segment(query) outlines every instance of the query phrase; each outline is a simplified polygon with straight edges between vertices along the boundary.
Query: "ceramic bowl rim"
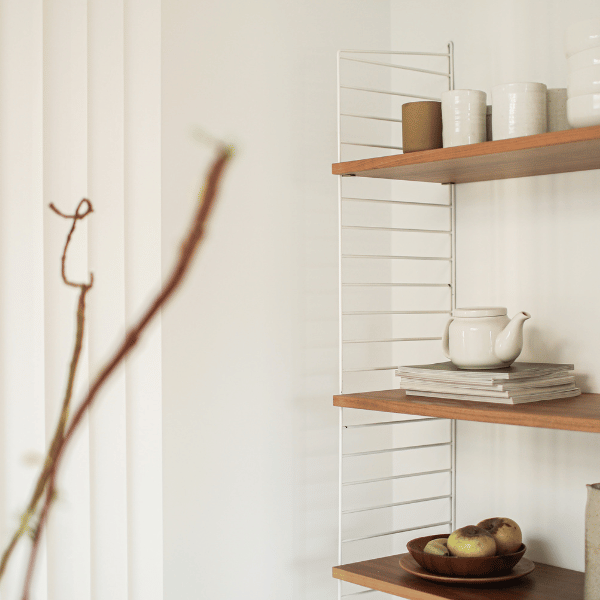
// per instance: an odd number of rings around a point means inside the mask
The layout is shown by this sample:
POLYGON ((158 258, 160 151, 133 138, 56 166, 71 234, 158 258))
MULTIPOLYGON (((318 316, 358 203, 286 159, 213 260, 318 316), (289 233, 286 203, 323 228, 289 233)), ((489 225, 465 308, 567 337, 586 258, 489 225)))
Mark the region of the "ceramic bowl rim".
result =
POLYGON ((443 556, 426 553, 416 548, 414 544, 418 543, 424 547, 428 540, 446 538, 451 534, 439 534, 412 539, 407 544, 407 550, 413 558, 421 567, 430 572, 440 574, 452 574, 459 577, 480 576, 485 576, 491 572, 498 572, 498 567, 503 571, 510 571, 523 557, 527 549, 523 542, 516 552, 502 555, 495 555, 487 557, 469 557, 443 556))
POLYGON ((571 23, 566 29, 564 39, 564 47, 567 58, 569 58, 574 54, 593 47, 600 47, 600 18, 594 17, 571 23), (590 38, 599 38, 595 41, 590 44, 590 38))
MULTIPOLYGON (((579 77, 580 76, 584 77, 587 74, 581 72, 586 72, 591 73, 595 71, 600 71, 600 63, 598 64, 588 66, 572 71, 568 72, 568 78, 575 77, 575 76, 579 77)), ((600 51, 600 46, 599 49, 600 51)))
MULTIPOLYGON (((592 101, 592 97, 597 96, 599 97, 599 102, 600 100, 600 92, 596 92, 594 93, 584 94, 573 96, 567 99, 567 105, 569 105, 573 106, 573 102, 571 101, 577 100, 579 101, 577 102, 592 101), (586 100, 578 100, 579 99, 588 99, 586 100)), ((600 110, 600 108, 596 109, 594 110, 600 110)))
POLYGON ((478 97, 487 98, 487 94, 485 91, 472 89, 455 89, 453 90, 447 90, 441 93, 441 98, 448 97, 455 97, 468 96, 472 95, 478 97))
POLYGON ((596 47, 587 48, 579 52, 576 52, 567 58, 568 70, 572 73, 591 66, 596 66, 600 64, 600 46, 594 46, 596 47), (572 66, 581 61, 588 63, 581 66, 572 66), (599 61, 594 64, 589 64, 590 59, 592 61, 599 61), (584 57, 580 56, 582 55, 587 55, 584 57))
POLYGON ((509 82, 507 83, 497 84, 492 87, 492 98, 494 94, 494 90, 501 91, 509 91, 512 93, 547 93, 547 85, 539 82, 509 82))
MULTIPOLYGON (((456 559, 460 560, 465 559, 470 560, 481 559, 482 561, 497 558, 511 557, 527 550, 527 546, 523 542, 516 552, 500 555, 497 554, 492 556, 484 557, 471 557, 445 556, 439 557, 445 559, 456 559)), ((430 539, 432 536, 421 536, 423 537, 416 538, 407 542, 407 549, 409 545, 424 539, 430 539)), ((448 538, 451 534, 441 534, 433 536, 433 538, 434 539, 448 538)), ((430 554, 423 551, 413 547, 414 551, 421 554, 430 554)))
POLYGON ((600 64, 587 67, 568 73, 568 79, 567 96, 569 98, 581 96, 592 95, 600 93, 600 64), (583 73, 586 71, 591 71, 588 73, 583 73))

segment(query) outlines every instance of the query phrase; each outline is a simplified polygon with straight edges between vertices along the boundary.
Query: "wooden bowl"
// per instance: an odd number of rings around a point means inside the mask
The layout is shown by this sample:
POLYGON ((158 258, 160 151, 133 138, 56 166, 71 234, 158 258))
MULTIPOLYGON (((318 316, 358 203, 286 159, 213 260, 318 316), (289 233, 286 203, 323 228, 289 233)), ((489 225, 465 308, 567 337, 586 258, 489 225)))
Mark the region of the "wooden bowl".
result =
POLYGON ((509 573, 521 559, 527 548, 522 544, 518 551, 514 553, 489 557, 479 557, 471 558, 435 555, 423 552, 425 545, 433 539, 448 538, 449 534, 439 534, 414 539, 407 543, 407 549, 416 562, 426 570, 437 574, 461 577, 479 577, 500 576, 509 573))

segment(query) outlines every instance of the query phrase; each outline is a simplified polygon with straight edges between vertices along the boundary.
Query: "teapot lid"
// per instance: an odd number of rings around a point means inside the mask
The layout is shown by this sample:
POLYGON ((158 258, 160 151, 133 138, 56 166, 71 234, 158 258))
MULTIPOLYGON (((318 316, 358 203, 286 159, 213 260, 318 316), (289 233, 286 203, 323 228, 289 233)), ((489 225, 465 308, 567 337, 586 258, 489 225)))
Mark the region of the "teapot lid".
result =
POLYGON ((502 307, 476 307, 472 308, 458 308, 453 311, 453 317, 490 317, 503 316, 507 315, 507 309, 502 307))

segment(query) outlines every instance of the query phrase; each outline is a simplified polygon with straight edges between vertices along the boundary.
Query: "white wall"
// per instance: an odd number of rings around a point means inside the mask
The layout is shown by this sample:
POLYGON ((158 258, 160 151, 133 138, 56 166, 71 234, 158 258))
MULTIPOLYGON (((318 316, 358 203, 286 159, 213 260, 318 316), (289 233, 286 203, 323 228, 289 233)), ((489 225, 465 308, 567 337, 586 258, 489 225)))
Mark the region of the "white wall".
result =
MULTIPOLYGON (((438 49, 450 39, 456 44, 456 86, 491 91, 492 84, 531 79, 556 87, 566 86, 566 65, 562 51, 562 34, 569 21, 599 13, 595 2, 579 0, 567 3, 532 0, 481 3, 473 1, 369 2, 365 1, 206 3, 178 0, 163 4, 163 269, 169 265, 201 178, 198 168, 206 165, 211 153, 191 138, 195 126, 234 143, 237 149, 207 240, 185 291, 163 315, 165 598, 332 598, 336 592, 330 569, 336 558, 337 518, 337 412, 331 407, 331 395, 337 391, 337 233, 336 182, 329 169, 335 158, 335 53, 338 48, 438 49)), ((574 362, 581 388, 598 392, 596 328, 595 313, 597 258, 594 235, 600 216, 593 205, 599 172, 460 186, 458 193, 459 268, 458 304, 499 304, 531 312, 523 358, 574 362)), ((532 558, 582 571, 585 484, 599 480, 594 465, 600 441, 592 435, 459 423, 458 525, 501 513, 521 522, 532 558), (566 532, 553 526, 565 522, 566 532)))
MULTIPOLYGON (((0 0, 0 414, 0 543, 4 547, 19 525, 54 432, 62 405, 75 334, 78 292, 61 280, 60 258, 71 223, 58 217, 47 206, 52 203, 65 214, 73 214, 82 197, 91 198, 95 212, 76 228, 66 262, 66 277, 73 282, 87 282, 93 271, 95 284, 86 298, 85 334, 69 412, 72 418, 94 378, 139 312, 160 283, 160 1, 136 0, 0 0)), ((162 590, 161 369, 160 323, 156 321, 137 355, 120 367, 67 446, 57 484, 59 500, 53 506, 41 547, 33 597, 65 600, 158 598, 162 590)), ((19 597, 30 540, 24 538, 10 562, 0 590, 4 598, 19 597)))
POLYGON ((163 269, 169 264, 211 152, 191 139, 192 128, 200 127, 235 144, 236 151, 206 243, 184 292, 163 315, 165 598, 335 598, 336 584, 330 575, 337 556, 337 410, 332 407, 332 395, 337 392, 337 180, 331 174, 331 163, 336 161, 336 52, 339 47, 386 48, 390 45, 388 1, 222 2, 200 3, 189 0, 163 2, 163 269))
MULTIPOLYGON (((533 315, 526 325, 525 346, 521 359, 575 363, 578 384, 585 391, 600 391, 597 302, 600 290, 596 274, 600 265, 597 244, 600 213, 596 206, 600 175, 598 171, 457 186, 458 273, 457 306, 494 305, 507 306, 510 314, 524 309, 533 315)), ((468 423, 458 423, 458 526, 474 523, 488 516, 509 516, 521 523, 531 559, 579 570, 584 568, 584 513, 587 483, 598 481, 597 461, 600 454, 600 439, 597 435, 468 423)), ((566 61, 562 47, 564 30, 570 22, 600 14, 597 2, 578 0, 568 2, 532 0, 482 3, 467 1, 447 3, 428 0, 418 3, 392 2, 393 44, 405 47, 424 47, 438 38, 455 42, 456 87, 481 89, 490 94, 493 85, 513 81, 540 81, 551 87, 566 87, 566 61)))

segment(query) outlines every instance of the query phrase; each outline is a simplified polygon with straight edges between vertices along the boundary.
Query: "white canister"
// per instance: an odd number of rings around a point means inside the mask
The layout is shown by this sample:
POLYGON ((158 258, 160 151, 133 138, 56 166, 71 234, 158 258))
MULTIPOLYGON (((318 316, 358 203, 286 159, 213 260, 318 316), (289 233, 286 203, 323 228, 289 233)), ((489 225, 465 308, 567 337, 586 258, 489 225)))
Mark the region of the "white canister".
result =
POLYGON ((442 119, 443 127, 442 131, 444 148, 482 142, 486 141, 486 93, 478 90, 461 89, 448 91, 441 94, 442 108, 442 119))
POLYGON ((492 119, 493 139, 498 140, 545 133, 547 129, 547 88, 545 84, 533 82, 499 84, 492 89, 492 119))
POLYGON ((547 90, 547 131, 549 132, 566 130, 571 128, 567 119, 567 88, 552 88, 547 90))

